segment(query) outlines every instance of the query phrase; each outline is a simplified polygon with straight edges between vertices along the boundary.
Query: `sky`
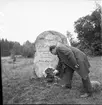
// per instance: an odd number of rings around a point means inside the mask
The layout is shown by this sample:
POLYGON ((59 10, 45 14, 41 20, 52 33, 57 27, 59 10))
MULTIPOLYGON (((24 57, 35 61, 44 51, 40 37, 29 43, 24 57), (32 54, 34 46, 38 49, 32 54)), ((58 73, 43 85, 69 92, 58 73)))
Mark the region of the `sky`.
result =
MULTIPOLYGON (((66 36, 67 31, 71 32, 74 36, 75 38, 77 34, 74 31, 74 22, 78 20, 79 18, 87 15, 93 13, 91 12, 95 10, 95 1, 93 0, 0 0, 0 38, 7 38, 7 40, 12 41, 16 41, 22 44, 28 40, 31 42, 34 42, 39 34, 45 31, 52 30, 58 31, 66 36)), ((102 1, 98 0, 96 1, 100 2, 102 1)))

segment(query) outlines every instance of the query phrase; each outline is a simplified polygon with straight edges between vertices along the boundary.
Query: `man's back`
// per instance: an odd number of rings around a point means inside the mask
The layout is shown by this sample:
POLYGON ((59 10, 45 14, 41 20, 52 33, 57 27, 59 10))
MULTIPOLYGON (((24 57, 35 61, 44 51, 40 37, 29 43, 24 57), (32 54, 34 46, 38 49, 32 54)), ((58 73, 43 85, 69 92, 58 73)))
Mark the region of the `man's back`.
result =
POLYGON ((70 47, 70 48, 74 54, 77 60, 78 59, 79 59, 83 61, 86 56, 86 54, 82 52, 82 51, 77 48, 73 47, 70 47))

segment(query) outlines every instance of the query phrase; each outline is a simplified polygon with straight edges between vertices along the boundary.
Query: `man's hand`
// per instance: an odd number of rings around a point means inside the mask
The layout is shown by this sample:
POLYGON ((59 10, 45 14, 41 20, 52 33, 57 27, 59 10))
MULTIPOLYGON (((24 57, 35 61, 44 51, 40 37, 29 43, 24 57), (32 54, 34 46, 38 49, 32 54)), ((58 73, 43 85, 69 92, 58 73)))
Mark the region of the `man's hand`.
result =
POLYGON ((46 79, 47 73, 46 75, 45 71, 43 71, 43 75, 46 79))
POLYGON ((77 68, 78 70, 79 66, 78 63, 76 66, 75 64, 75 68, 77 68))
POLYGON ((56 75, 59 71, 55 69, 55 70, 52 72, 56 75))

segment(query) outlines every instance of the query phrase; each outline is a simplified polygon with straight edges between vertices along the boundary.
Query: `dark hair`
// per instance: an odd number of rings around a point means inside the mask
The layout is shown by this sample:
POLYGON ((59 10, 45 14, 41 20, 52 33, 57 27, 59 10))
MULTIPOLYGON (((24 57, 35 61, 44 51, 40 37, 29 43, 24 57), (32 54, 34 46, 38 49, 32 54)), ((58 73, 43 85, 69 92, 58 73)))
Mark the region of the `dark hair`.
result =
POLYGON ((54 45, 49 47, 49 51, 52 52, 53 48, 54 50, 56 46, 54 45))

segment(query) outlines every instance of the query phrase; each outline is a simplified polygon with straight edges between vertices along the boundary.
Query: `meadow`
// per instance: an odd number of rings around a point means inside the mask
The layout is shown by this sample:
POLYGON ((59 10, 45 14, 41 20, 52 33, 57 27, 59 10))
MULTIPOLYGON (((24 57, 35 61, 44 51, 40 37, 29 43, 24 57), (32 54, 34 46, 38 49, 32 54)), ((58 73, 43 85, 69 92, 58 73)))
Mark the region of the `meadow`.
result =
MULTIPOLYGON (((3 104, 102 104, 102 85, 101 86, 99 91, 95 92, 94 92, 92 97, 85 98, 81 98, 79 97, 83 90, 82 82, 80 77, 75 71, 73 78, 72 88, 71 90, 62 88, 60 85, 54 85, 53 83, 48 85, 46 82, 46 80, 44 78, 40 79, 36 78, 36 77, 33 72, 33 59, 31 58, 17 58, 16 62, 13 64, 9 57, 3 57, 2 60, 2 80, 3 98, 3 104)), ((90 75, 91 80, 96 80, 100 82, 102 84, 102 61, 101 57, 88 57, 89 61, 91 65, 90 71, 90 75)))

